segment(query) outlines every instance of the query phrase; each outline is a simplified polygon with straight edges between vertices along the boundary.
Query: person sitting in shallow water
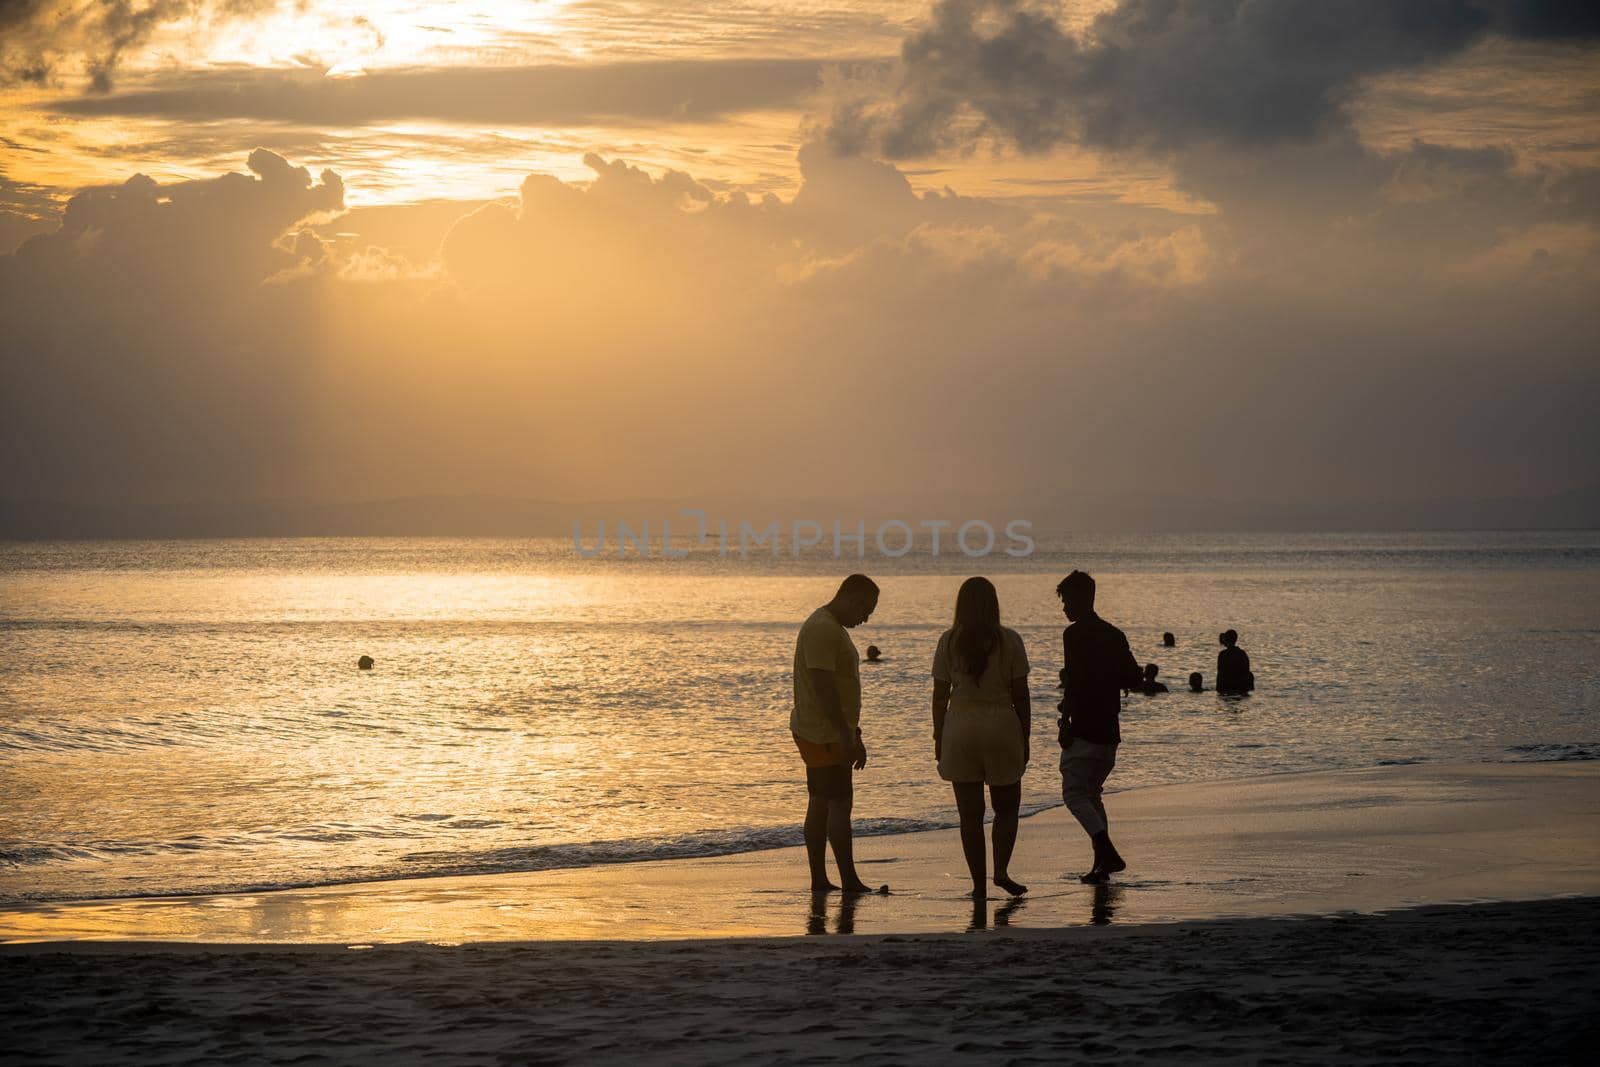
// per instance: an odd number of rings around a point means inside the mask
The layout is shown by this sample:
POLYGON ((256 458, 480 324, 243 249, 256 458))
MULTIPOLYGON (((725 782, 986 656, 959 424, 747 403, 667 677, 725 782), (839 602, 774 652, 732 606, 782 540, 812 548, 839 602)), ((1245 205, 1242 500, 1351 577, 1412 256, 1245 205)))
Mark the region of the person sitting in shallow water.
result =
POLYGON ((1218 692, 1241 694, 1253 691, 1255 684, 1247 653, 1237 646, 1238 636, 1236 630, 1230 629, 1219 635, 1219 640, 1223 647, 1217 657, 1216 688, 1218 692))
POLYGON ((1188 677, 1189 688, 1191 692, 1199 693, 1204 691, 1203 682, 1203 676, 1201 672, 1192 672, 1188 677))
POLYGON ((1146 695, 1154 695, 1169 692, 1168 688, 1164 683, 1160 683, 1156 679, 1159 672, 1159 665, 1150 662, 1144 666, 1143 681, 1136 691, 1146 695))
POLYGON ((879 662, 881 659, 881 650, 875 645, 869 645, 866 650, 866 658, 868 662, 879 662))

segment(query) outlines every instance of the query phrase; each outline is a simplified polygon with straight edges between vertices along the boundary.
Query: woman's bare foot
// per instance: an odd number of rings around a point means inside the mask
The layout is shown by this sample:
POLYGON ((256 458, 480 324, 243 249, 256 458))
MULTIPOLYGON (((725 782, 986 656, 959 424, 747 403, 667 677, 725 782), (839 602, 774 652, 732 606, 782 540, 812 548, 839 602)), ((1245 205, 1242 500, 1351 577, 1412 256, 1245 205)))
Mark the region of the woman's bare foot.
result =
POLYGON ((887 884, 874 888, 858 880, 843 887, 843 893, 855 895, 863 894, 890 895, 890 890, 887 884))
POLYGON ((970 894, 972 900, 976 902, 986 901, 988 899, 987 888, 982 885, 975 885, 970 894))
POLYGON ((994 884, 1014 897, 1024 895, 1027 891, 1027 886, 1017 882, 1006 875, 997 874, 994 879, 994 884))
POLYGON ((813 882, 811 886, 811 892, 815 894, 818 893, 824 893, 838 891, 840 887, 830 882, 824 882, 821 883, 813 882))

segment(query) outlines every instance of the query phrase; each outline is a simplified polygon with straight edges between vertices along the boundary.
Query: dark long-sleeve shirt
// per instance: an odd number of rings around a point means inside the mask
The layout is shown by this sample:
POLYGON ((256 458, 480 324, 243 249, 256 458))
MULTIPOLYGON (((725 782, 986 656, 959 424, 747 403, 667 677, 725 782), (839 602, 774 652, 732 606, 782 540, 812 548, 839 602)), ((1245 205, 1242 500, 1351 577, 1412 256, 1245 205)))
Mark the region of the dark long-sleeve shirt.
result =
POLYGON ((1064 694, 1061 704, 1060 739, 1064 747, 1074 737, 1101 744, 1112 744, 1120 741, 1119 716, 1122 690, 1141 687, 1144 673, 1133 656, 1122 631, 1095 614, 1068 625, 1063 634, 1064 660, 1062 675, 1064 694))

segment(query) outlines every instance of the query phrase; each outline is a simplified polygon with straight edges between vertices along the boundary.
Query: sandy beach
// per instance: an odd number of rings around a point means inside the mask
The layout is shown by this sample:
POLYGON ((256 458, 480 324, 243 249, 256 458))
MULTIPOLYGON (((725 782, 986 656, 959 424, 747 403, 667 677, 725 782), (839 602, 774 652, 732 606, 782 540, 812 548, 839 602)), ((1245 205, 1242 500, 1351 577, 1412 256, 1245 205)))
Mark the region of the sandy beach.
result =
POLYGON ((794 892, 799 857, 791 849, 706 860, 312 889, 231 897, 46 904, 0 914, 1 1044, 29 1063, 362 1062, 539 1063, 573 1061, 923 1062, 948 1057, 995 1063, 1216 1059, 1238 1062, 1577 1062, 1597 1038, 1600 974, 1592 952, 1600 931, 1600 768, 1591 762, 1516 766, 1402 766, 1133 790, 1111 801, 1135 865, 1117 885, 1091 888, 1063 878, 1082 844, 1056 810, 1025 821, 1029 897, 974 905, 960 898, 953 830, 866 840, 862 850, 894 894, 845 901, 794 892))
POLYGON ((384 946, 360 952, 324 947, 130 949, 119 945, 10 955, 3 960, 6 1012, 0 1040, 26 1063, 392 1063, 725 1062, 1010 1063, 1180 1061, 1303 1063, 1581 1062, 1599 1038, 1600 981, 1592 951, 1600 936, 1600 900, 1421 909, 1388 915, 1306 920, 1251 920, 962 936, 497 944, 458 947, 384 946))

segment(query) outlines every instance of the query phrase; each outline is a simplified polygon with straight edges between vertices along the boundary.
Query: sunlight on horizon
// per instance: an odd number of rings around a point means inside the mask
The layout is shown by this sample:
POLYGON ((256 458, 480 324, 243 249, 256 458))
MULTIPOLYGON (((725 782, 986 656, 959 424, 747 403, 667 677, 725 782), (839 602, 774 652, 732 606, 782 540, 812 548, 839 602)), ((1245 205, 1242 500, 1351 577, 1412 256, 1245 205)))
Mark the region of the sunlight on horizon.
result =
POLYGON ((244 66, 266 68, 323 67, 332 77, 359 74, 362 70, 477 61, 501 62, 583 56, 585 50, 562 39, 577 37, 562 16, 573 0, 470 0, 444 3, 409 0, 364 0, 329 10, 297 5, 211 26, 202 16, 187 25, 181 21, 168 24, 126 65, 129 72, 157 71, 174 63, 221 68, 244 66))
MULTIPOLYGON (((583 0, 365 0, 328 10, 294 6, 214 22, 204 6, 194 18, 164 24, 144 45, 123 59, 123 76, 187 68, 324 68, 333 76, 348 76, 367 70, 429 66, 502 65, 536 62, 676 56, 857 55, 864 43, 892 47, 928 7, 922 0, 879 0, 800 4, 761 0, 727 3, 603 5, 583 0)), ((1077 23, 1108 1, 1072 6, 1077 23)))

